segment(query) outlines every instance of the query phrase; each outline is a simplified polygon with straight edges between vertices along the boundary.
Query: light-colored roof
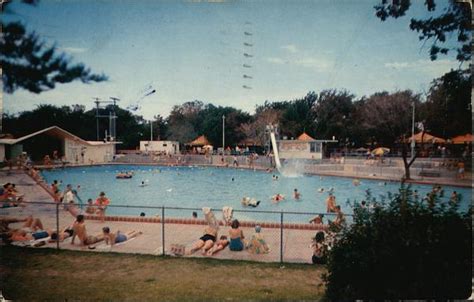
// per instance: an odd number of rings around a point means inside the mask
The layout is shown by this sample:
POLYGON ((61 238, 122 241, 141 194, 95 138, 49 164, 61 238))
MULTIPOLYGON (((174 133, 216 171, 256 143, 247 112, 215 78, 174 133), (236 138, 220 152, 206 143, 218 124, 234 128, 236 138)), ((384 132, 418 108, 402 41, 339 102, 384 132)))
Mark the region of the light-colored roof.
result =
POLYGON ((199 146, 210 145, 210 144, 207 138, 203 135, 200 136, 188 144, 188 145, 195 146, 199 146))
POLYGON ((68 138, 86 145, 96 146, 95 145, 115 144, 119 144, 121 142, 113 142, 93 141, 88 141, 84 140, 77 136, 57 126, 52 126, 47 128, 46 128, 19 138, 13 139, 0 139, 0 144, 13 145, 33 137, 44 133, 48 133, 49 135, 61 138, 68 138))
POLYGON ((315 141, 315 139, 310 136, 305 132, 303 132, 297 139, 301 141, 315 141))
POLYGON ((474 141, 474 137, 472 134, 468 133, 468 134, 457 136, 451 139, 452 143, 454 144, 458 144, 471 143, 474 141))

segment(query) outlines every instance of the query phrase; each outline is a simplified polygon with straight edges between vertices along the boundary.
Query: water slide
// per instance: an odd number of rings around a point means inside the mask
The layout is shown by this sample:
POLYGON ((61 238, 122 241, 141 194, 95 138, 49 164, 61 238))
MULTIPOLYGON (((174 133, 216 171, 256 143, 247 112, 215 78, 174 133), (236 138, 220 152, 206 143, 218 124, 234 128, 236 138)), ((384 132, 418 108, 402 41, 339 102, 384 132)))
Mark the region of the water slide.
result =
POLYGON ((281 164, 278 151, 275 135, 276 134, 272 131, 271 130, 270 136, 273 150, 276 167, 279 172, 280 172, 281 166, 281 164))

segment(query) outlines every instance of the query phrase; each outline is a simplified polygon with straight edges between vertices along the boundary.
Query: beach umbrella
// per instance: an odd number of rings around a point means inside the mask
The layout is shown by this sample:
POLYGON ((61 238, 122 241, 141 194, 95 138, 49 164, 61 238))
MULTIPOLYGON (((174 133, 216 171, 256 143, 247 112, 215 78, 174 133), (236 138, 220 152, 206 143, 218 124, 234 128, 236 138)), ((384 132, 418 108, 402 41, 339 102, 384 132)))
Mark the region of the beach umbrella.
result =
POLYGON ((388 148, 383 147, 379 147, 371 151, 372 154, 379 156, 384 155, 386 153, 390 152, 390 149, 388 148))
POLYGON ((438 137, 432 135, 426 132, 419 132, 408 139, 408 142, 410 142, 414 139, 416 143, 444 143, 446 142, 445 139, 438 137))
POLYGON ((455 144, 459 144, 472 143, 474 140, 474 138, 472 134, 468 133, 468 134, 457 136, 451 139, 452 143, 455 144))

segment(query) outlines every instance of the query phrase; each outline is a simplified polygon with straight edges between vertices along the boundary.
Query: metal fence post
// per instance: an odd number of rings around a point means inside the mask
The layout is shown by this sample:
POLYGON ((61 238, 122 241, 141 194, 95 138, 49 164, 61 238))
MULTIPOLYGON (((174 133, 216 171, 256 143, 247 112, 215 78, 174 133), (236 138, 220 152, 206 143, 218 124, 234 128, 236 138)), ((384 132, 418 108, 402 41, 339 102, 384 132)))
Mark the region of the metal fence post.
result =
POLYGON ((280 230, 280 263, 283 263, 283 218, 284 214, 282 210, 281 213, 280 230))
POLYGON ((162 220, 161 218, 162 226, 162 254, 164 257, 165 253, 165 209, 163 205, 162 208, 162 220))
POLYGON ((56 206, 56 226, 57 234, 56 247, 58 251, 60 249, 59 244, 59 236, 60 232, 59 225, 59 203, 57 203, 56 206))

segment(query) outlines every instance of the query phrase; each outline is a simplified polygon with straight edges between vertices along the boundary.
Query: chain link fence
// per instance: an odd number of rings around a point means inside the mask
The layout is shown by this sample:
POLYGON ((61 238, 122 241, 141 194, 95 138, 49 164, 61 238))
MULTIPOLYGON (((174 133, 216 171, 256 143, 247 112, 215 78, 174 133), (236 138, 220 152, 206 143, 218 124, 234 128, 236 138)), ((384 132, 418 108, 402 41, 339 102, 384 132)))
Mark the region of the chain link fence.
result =
MULTIPOLYGON (((37 230, 31 228, 24 239, 13 241, 13 245, 75 250, 92 250, 100 252, 112 252, 191 257, 209 257, 221 259, 246 260, 266 262, 311 263, 312 251, 310 245, 315 234, 320 231, 327 232, 329 222, 337 218, 335 213, 283 212, 236 209, 231 211, 231 217, 226 209, 193 208, 146 206, 108 205, 108 210, 124 208, 135 211, 137 216, 109 216, 106 209, 104 220, 86 205, 68 205, 60 203, 42 202, 25 202, 25 207, 13 207, 0 209, 0 219, 17 218, 23 219, 28 217, 39 218, 41 225, 37 230), (231 251, 228 245, 211 256, 198 248, 202 242, 200 242, 212 221, 213 215, 218 233, 214 233, 216 241, 212 250, 219 246, 221 235, 230 239, 231 221, 237 219, 240 223, 245 248, 241 251, 231 251), (85 215, 85 233, 82 237, 78 233, 72 245, 74 217, 80 214, 85 215), (108 227, 116 239, 118 232, 126 236, 127 240, 111 245, 105 243, 103 228, 108 227), (324 216, 322 224, 309 223, 311 219, 318 215, 324 216), (30 238, 43 231, 39 239, 30 238), (89 242, 83 243, 85 236, 90 237, 89 242), (212 214, 204 215, 209 209, 212 214), (225 216, 223 211, 227 211, 225 216)), ((10 229, 23 229, 25 221, 10 224, 10 229)), ((346 215, 349 224, 351 220, 351 215, 346 215)))

